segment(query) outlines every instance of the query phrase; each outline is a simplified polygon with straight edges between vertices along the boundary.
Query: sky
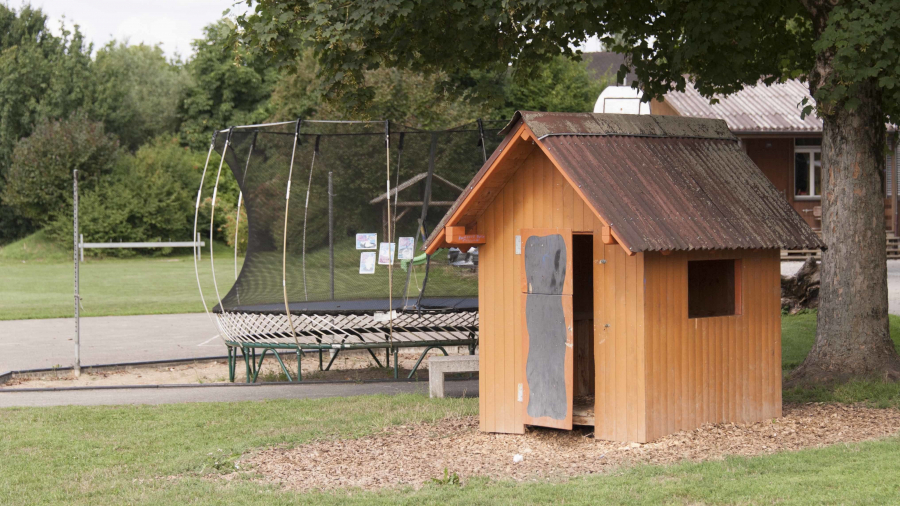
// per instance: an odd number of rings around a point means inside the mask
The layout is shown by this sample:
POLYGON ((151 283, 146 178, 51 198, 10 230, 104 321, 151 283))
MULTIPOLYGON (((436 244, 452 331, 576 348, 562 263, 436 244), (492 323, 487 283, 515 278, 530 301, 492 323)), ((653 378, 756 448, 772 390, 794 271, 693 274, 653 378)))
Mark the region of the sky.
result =
MULTIPOLYGON (((235 0, 0 0, 8 6, 17 10, 29 3, 36 8, 40 8, 50 19, 50 27, 55 31, 63 19, 68 27, 77 23, 89 42, 93 42, 95 49, 112 40, 127 41, 131 44, 144 43, 150 45, 160 44, 167 57, 181 56, 183 60, 191 55, 191 41, 201 37, 203 27, 221 18, 224 10, 234 7, 235 0)), ((246 5, 242 2, 234 10, 244 10, 246 5)))
MULTIPOLYGON (((160 44, 167 57, 172 58, 179 56, 184 60, 192 54, 191 41, 202 36, 202 29, 207 25, 221 18, 225 10, 230 8, 234 12, 246 11, 246 2, 234 0, 0 0, 8 6, 17 9, 29 3, 34 7, 39 7, 50 19, 50 27, 56 34, 62 20, 69 27, 76 23, 89 42, 93 42, 95 50, 112 40, 127 41, 131 44, 143 43, 149 45, 160 44)), ((600 41, 593 37, 580 47, 584 51, 600 51, 600 41)))

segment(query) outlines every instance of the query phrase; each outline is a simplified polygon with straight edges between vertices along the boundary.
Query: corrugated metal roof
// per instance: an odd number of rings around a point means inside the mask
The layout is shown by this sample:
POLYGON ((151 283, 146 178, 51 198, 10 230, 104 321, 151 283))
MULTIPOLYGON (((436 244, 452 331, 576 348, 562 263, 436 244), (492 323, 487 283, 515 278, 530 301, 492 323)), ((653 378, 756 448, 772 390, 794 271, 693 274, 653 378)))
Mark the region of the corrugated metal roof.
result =
POLYGON ((824 244, 735 142, 730 140, 689 138, 647 138, 624 136, 585 136, 551 135, 541 141, 563 171, 579 188, 589 204, 629 249, 636 252, 673 250, 765 248, 819 248, 824 244))
POLYGON ((682 118, 673 116, 663 116, 591 113, 565 113, 518 111, 511 121, 499 134, 509 133, 521 117, 539 139, 549 135, 589 135, 653 137, 681 137, 736 140, 735 136, 730 132, 725 123, 713 120, 699 120, 686 121, 682 118))
POLYGON ((724 120, 732 131, 749 133, 756 132, 800 132, 821 133, 823 128, 823 122, 813 113, 801 119, 801 103, 804 98, 809 98, 809 105, 815 105, 815 101, 810 97, 808 86, 799 80, 791 80, 784 83, 779 83, 768 86, 761 84, 746 87, 742 90, 726 97, 717 96, 719 103, 712 105, 696 89, 689 81, 684 92, 671 91, 665 95, 665 101, 674 107, 682 117, 714 118, 724 120))
MULTIPOLYGON (((675 250, 765 248, 823 248, 824 244, 745 153, 722 121, 679 117, 595 114, 591 113, 542 113, 520 112, 503 131, 507 136, 502 146, 508 144, 520 119, 529 127, 565 174, 575 185, 599 217, 610 226, 623 245, 635 252, 675 250)), ((429 239, 428 245, 437 237, 456 211, 472 192, 476 183, 486 175, 499 150, 485 165, 429 239)))

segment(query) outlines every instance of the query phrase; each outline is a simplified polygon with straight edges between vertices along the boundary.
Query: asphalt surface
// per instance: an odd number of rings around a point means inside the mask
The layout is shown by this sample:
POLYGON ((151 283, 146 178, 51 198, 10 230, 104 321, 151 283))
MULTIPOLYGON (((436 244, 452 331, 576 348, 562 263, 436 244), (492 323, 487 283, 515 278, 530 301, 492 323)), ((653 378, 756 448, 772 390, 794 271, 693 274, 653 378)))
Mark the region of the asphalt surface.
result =
MULTIPOLYGON (((81 365, 95 365, 164 360, 171 360, 223 356, 226 352, 214 325, 205 313, 188 314, 96 317, 81 318, 81 365)), ((0 371, 37 369, 72 365, 74 360, 74 319, 40 319, 0 321, 0 371)), ((900 314, 900 260, 890 260, 888 266, 889 310, 892 314, 900 314)), ((791 274, 801 267, 802 262, 782 262, 782 274, 791 274)))
MULTIPOLYGON (((81 318, 81 365, 95 365, 222 356, 226 354, 225 346, 217 336, 217 329, 205 313, 188 314, 90 317, 81 318)), ((64 319, 0 320, 0 371, 39 369, 73 365, 74 359, 74 341, 75 329, 74 318, 64 319)))
MULTIPOLYGON (((375 383, 318 383, 206 386, 195 386, 152 388, 63 389, 48 391, 28 391, 0 390, 0 408, 21 407, 44 407, 66 405, 103 405, 166 404, 200 402, 225 402, 273 399, 309 399, 363 395, 413 393, 427 393, 428 382, 379 382, 375 383)), ((478 397, 478 380, 445 381, 445 395, 452 397, 478 397)))

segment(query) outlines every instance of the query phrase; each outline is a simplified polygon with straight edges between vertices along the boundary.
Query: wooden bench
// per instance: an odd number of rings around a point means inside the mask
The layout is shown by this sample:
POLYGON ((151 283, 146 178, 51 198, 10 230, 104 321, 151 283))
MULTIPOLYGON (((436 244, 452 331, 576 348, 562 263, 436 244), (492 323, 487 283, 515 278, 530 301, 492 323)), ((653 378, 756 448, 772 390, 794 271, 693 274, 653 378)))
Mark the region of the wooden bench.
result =
POLYGON ((444 398, 444 376, 446 373, 469 372, 478 372, 479 368, 479 360, 478 355, 457 355, 455 356, 441 356, 431 357, 428 362, 430 397, 444 398))

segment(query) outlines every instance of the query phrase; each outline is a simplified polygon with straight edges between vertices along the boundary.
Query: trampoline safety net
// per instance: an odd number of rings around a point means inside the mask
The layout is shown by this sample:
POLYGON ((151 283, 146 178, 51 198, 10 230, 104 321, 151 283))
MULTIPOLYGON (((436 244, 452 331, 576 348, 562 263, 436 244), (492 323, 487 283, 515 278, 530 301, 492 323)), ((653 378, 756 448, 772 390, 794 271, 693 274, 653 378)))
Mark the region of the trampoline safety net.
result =
MULTIPOLYGON (((247 245, 243 263, 231 288, 225 292, 226 280, 216 280, 218 305, 211 309, 228 346, 278 346, 308 348, 411 345, 477 339, 477 251, 440 250, 428 258, 422 251, 423 240, 500 142, 498 135, 504 121, 478 121, 447 130, 426 131, 386 122, 301 121, 235 127, 215 133, 211 148, 220 155, 240 186, 239 206, 246 210, 247 245)), ((207 167, 206 178, 216 177, 216 166, 207 167)), ((229 262, 231 258, 215 258, 215 262, 229 262)))

